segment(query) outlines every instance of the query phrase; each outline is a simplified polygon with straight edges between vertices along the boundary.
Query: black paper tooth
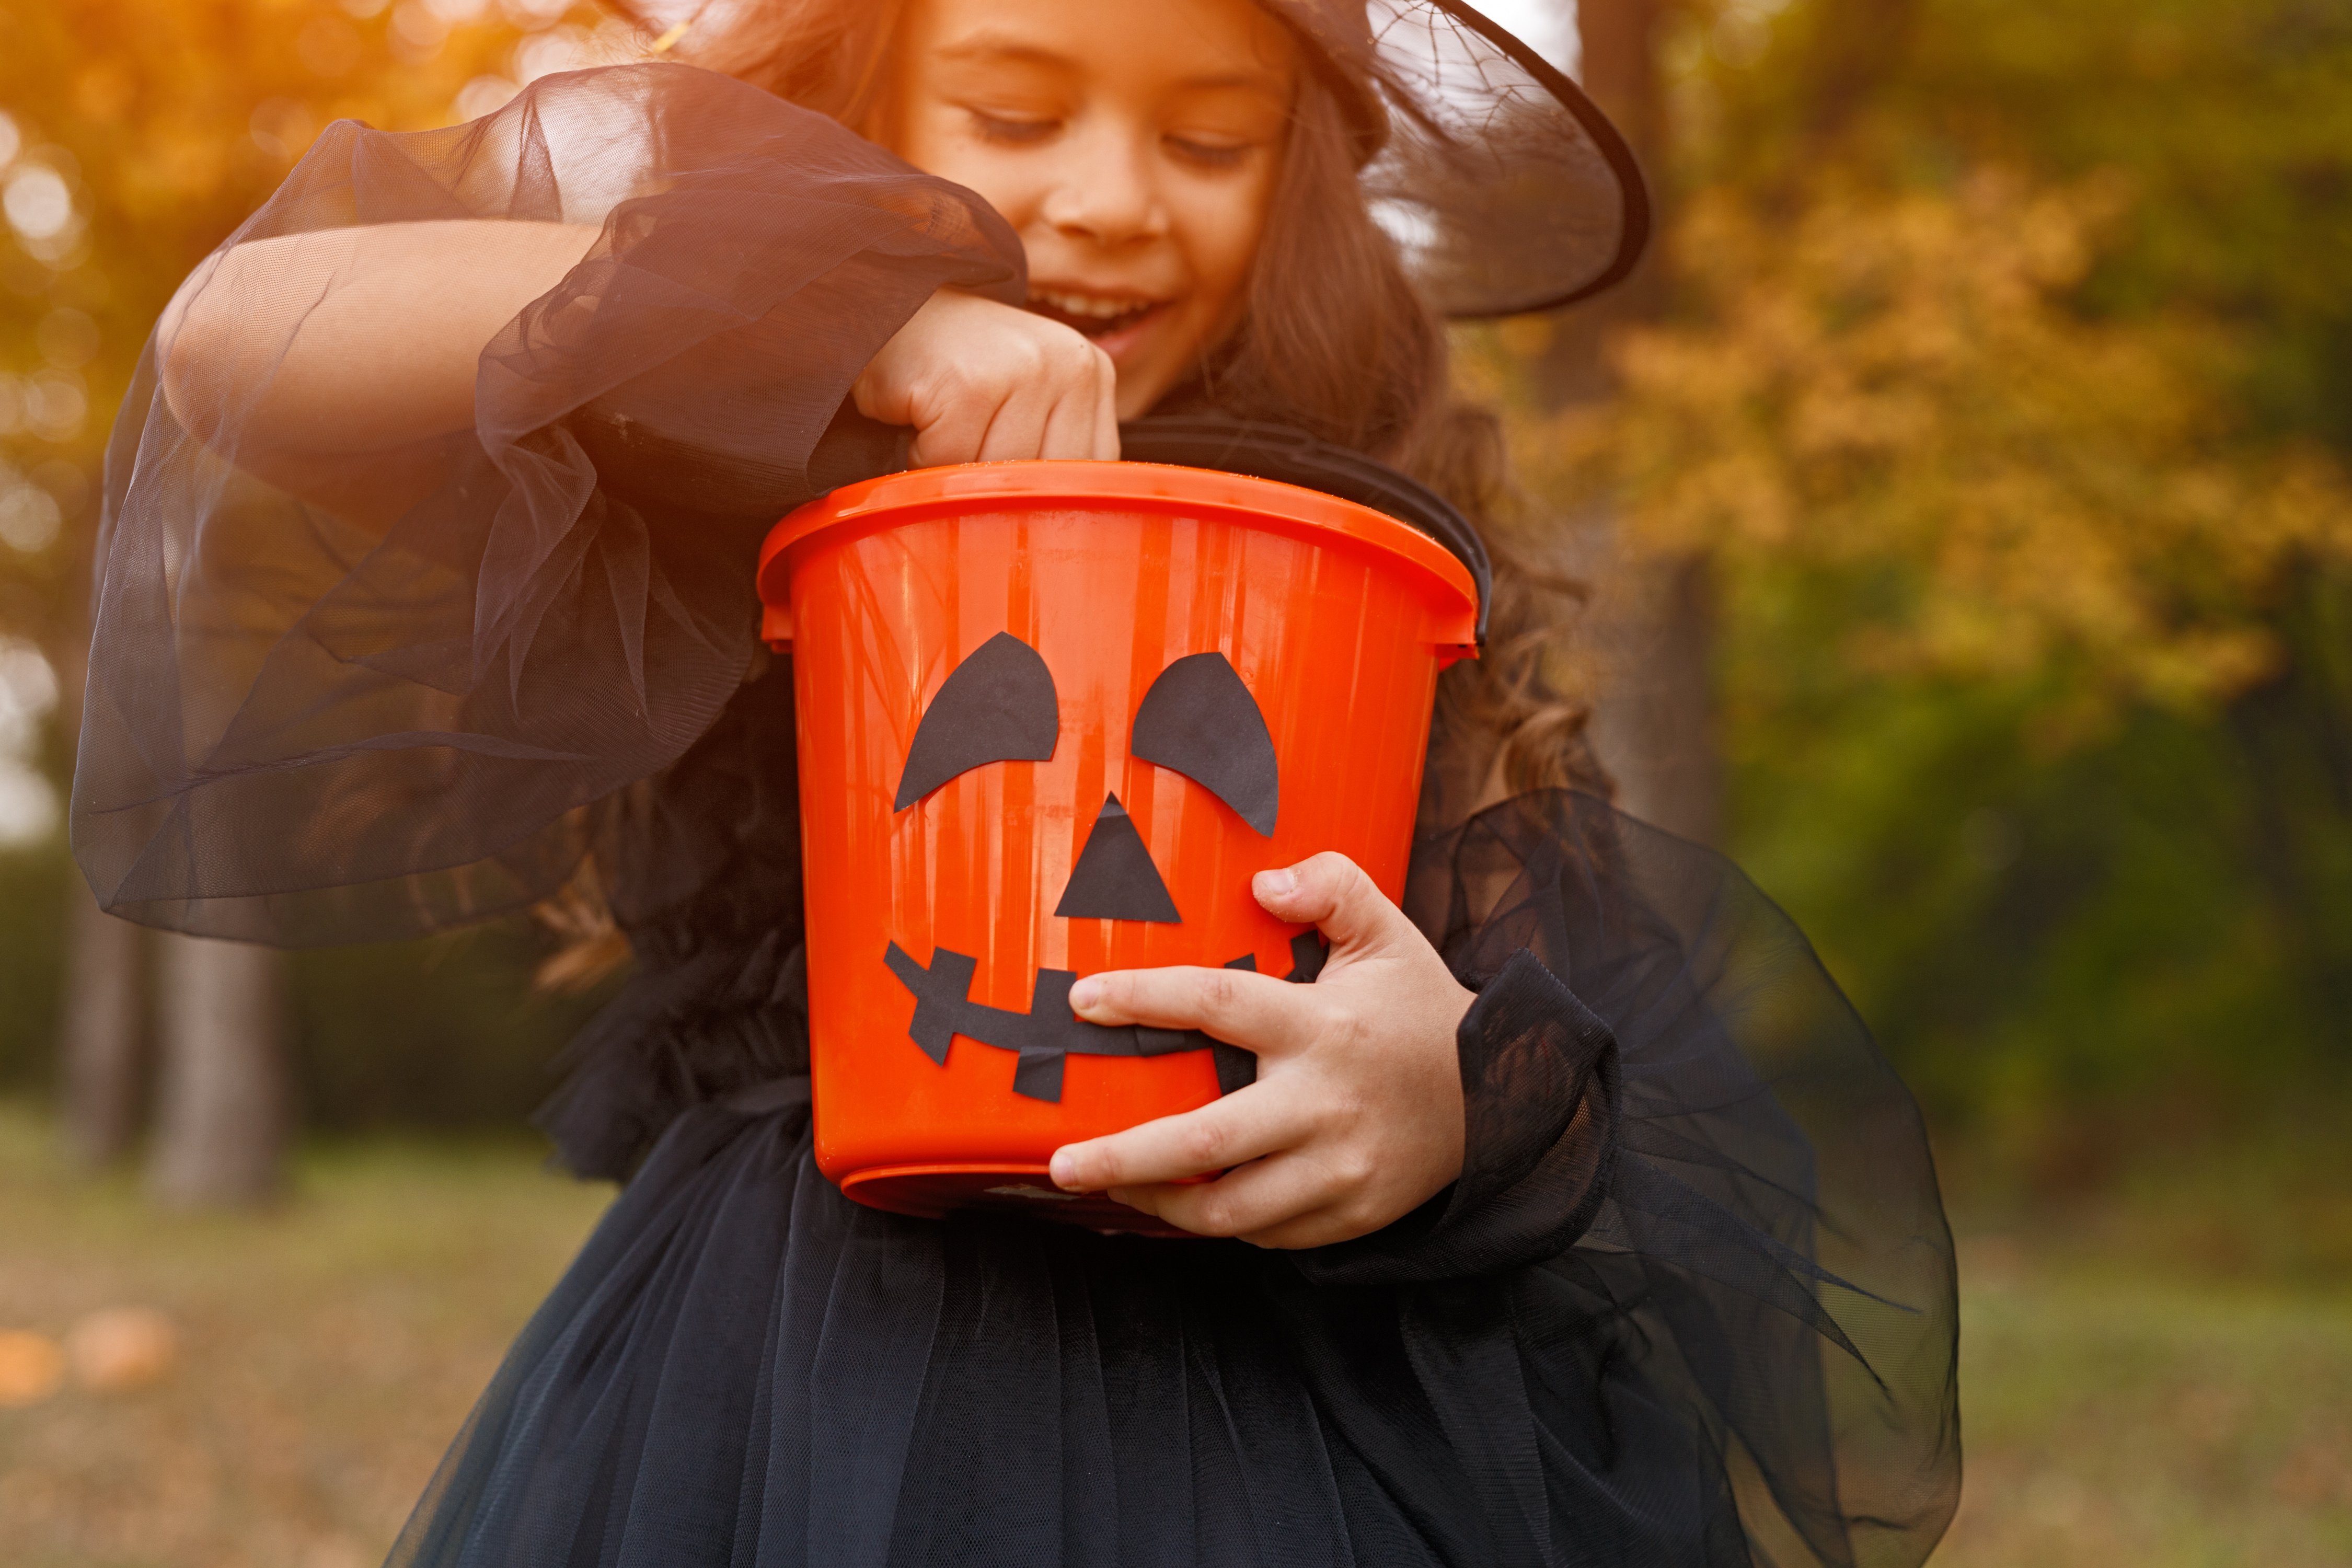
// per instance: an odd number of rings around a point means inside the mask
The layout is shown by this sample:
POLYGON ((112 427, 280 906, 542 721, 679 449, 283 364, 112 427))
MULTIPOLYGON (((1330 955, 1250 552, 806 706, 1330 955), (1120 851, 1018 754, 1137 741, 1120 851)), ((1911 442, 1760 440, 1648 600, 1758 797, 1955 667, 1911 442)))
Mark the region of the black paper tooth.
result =
POLYGON ((1306 984, 1317 981, 1328 960, 1329 946, 1328 940, 1318 931, 1311 930, 1296 934, 1288 943, 1293 960, 1292 971, 1285 977, 1287 982, 1306 984))
POLYGON ((1010 633, 999 632, 976 649, 947 678, 918 725, 893 806, 901 811, 961 773, 987 763, 1012 760, 1047 761, 1054 755, 1058 730, 1058 702, 1051 673, 1036 650, 1010 633))
MULTIPOLYGON (((952 1038, 959 1034, 989 1047, 1017 1053, 1013 1091, 1027 1098, 1057 1102, 1062 1096, 1065 1058, 1073 1054, 1149 1058, 1203 1048, 1211 1049, 1221 1094, 1233 1092, 1256 1080, 1256 1054, 1194 1030, 1098 1026, 1076 1017, 1068 1004, 1075 972, 1041 968, 1034 976, 1032 1004, 1026 1013, 996 1008, 970 1001, 969 990, 977 971, 977 959, 940 946, 926 967, 893 942, 887 943, 883 963, 918 1002, 908 1035, 937 1065, 946 1066, 952 1038)), ((1318 932, 1307 931, 1291 939, 1295 967, 1286 978, 1295 983, 1313 980, 1308 965, 1318 971, 1328 948, 1318 932)), ((1257 972, 1255 954, 1247 952, 1223 964, 1225 969, 1257 972)))
POLYGON ((1271 734, 1262 712, 1228 659, 1222 653, 1209 652, 1177 658, 1154 680, 1138 709, 1129 746, 1133 755, 1182 773, 1217 795, 1261 836, 1272 836, 1276 823, 1279 795, 1278 767, 1271 734))
MULTIPOLYGON (((1106 1027, 1076 1017, 1067 999, 1076 975, 1069 971, 1040 968, 1034 979, 1031 1009, 1019 1013, 971 1002, 967 994, 978 963, 974 957, 939 947, 926 967, 891 941, 885 949, 884 963, 918 1002, 908 1035, 936 1063, 945 1066, 951 1039, 959 1035, 990 1047, 1017 1053, 1013 1092, 1033 1099, 1058 1102, 1063 1090, 1065 1060, 1069 1054, 1150 1058, 1204 1048, 1235 1051, 1196 1030, 1175 1031, 1136 1026, 1106 1027)), ((1224 1058, 1217 1058, 1221 1086, 1225 1081, 1224 1058)))
MULTIPOLYGON (((1258 1063, 1256 1054, 1245 1048, 1213 1039, 1210 1041, 1221 1094, 1230 1094, 1256 1081, 1258 1063)), ((1309 931, 1294 935, 1289 944, 1294 964, 1285 980, 1296 984, 1313 983, 1328 959, 1328 944, 1318 931, 1309 931)), ((1259 969, 1254 952, 1227 962, 1223 968, 1256 973, 1259 969)))
MULTIPOLYGON (((1257 1075, 1257 1058, 1255 1052, 1212 1037, 1210 1044, 1221 1096, 1232 1093, 1255 1082, 1257 1075)), ((1223 968, 1256 973, 1258 964, 1253 952, 1227 962, 1223 968)))
POLYGON ((1065 892, 1054 913, 1059 918, 1088 918, 1180 923, 1181 918, 1131 818, 1114 795, 1109 795, 1080 853, 1065 892))

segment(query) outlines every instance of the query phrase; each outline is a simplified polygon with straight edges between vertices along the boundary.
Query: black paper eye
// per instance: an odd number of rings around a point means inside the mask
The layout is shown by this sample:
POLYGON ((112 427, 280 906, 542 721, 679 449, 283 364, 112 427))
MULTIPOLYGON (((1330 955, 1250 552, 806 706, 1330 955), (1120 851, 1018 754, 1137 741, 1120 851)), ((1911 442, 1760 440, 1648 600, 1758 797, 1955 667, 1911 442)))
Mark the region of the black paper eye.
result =
POLYGON ((1182 773, 1217 795, 1262 837, 1273 835, 1278 809, 1278 771, 1273 742, 1264 715, 1225 656, 1212 652, 1179 658, 1154 680, 1140 704, 1132 728, 1131 754, 1182 773))
POLYGON ((998 633, 968 657, 942 685, 919 723, 893 807, 901 811, 961 773, 991 763, 1013 760, 1049 761, 1054 754, 1058 729, 1058 700, 1050 672, 1037 650, 1008 633, 998 633))

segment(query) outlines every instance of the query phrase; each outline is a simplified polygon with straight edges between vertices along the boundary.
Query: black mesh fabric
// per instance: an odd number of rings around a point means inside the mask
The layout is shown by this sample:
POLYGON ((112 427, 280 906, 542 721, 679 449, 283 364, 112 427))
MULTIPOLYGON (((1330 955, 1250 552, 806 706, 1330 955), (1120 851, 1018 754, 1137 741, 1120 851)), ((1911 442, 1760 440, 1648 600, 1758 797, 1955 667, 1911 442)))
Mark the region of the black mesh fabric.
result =
MULTIPOLYGON (((309 946, 430 930, 532 901, 566 879, 585 845, 577 809, 672 763, 715 721, 746 669, 758 613, 747 564, 766 525, 812 492, 806 461, 866 361, 938 286, 950 283, 1025 298, 1021 243, 977 195, 918 172, 832 122, 731 79, 682 65, 646 64, 547 78, 495 116, 440 132, 394 135, 341 122, 327 131, 285 184, 224 247, 352 226, 461 219, 604 225, 580 266, 500 332, 481 355, 475 426, 415 455, 425 495, 380 538, 268 482, 235 460, 305 311, 254 309, 247 340, 163 396, 155 366, 176 344, 151 342, 109 450, 107 517, 86 713, 74 791, 74 849, 101 902, 115 913, 198 933, 309 946), (618 425, 647 446, 688 438, 739 456, 725 486, 651 495, 599 482, 591 440, 618 425)), ((361 272, 305 276, 235 282, 257 293, 304 290, 311 310, 371 280, 361 272)), ((182 294, 230 286, 208 262, 182 294)))
MULTIPOLYGON (((159 342, 117 428, 74 826, 77 854, 109 907, 153 924, 296 944, 405 934, 503 910, 552 889, 593 847, 638 971, 578 1044, 543 1121, 575 1169, 627 1178, 620 1197, 481 1399, 393 1554, 401 1568, 651 1568, 1090 1563, 1917 1564, 1939 1534, 1958 1491, 1952 1254, 1916 1110, 1797 931, 1725 862, 1573 794, 1527 795, 1464 818, 1432 766, 1407 909, 1479 998, 1460 1033, 1469 1152, 1460 1182, 1384 1232, 1309 1254, 1093 1235, 1009 1217, 911 1221, 851 1205, 811 1160, 791 669, 756 647, 751 564, 761 530, 814 487, 810 456, 865 359, 942 281, 1020 294, 1020 246, 986 205, 803 111, 694 68, 648 64, 546 79, 486 121, 415 137, 335 127, 239 239, 458 216, 604 225, 585 260, 499 335, 482 359, 476 428, 415 454, 418 501, 380 535, 275 488, 238 463, 242 431, 286 345, 259 326, 225 369, 158 395, 159 342), (731 455, 682 479, 671 454, 731 455)), ((322 300, 362 279, 302 280, 322 300)))
MULTIPOLYGON (((1953 1258, 1916 1108, 1796 930, 1726 861, 1575 794, 1511 799, 1417 844, 1408 908, 1478 997, 1460 1033, 1469 1149, 1462 1179, 1412 1215, 1356 1242, 1286 1255, 1228 1242, 1107 1237, 1009 1215, 919 1221, 859 1208, 815 1172, 804 1098, 755 1114, 735 1110, 806 1048, 805 1016, 774 933, 742 927, 748 878, 717 879, 637 934, 645 970, 592 1033, 548 1123, 575 1162, 635 1175, 483 1398, 391 1560, 400 1568, 550 1563, 621 1568, 803 1564, 1604 1564, 1613 1568, 1918 1564, 1958 1498, 1953 1258)), ((789 724, 780 662, 688 760, 789 724)), ((745 858, 789 876, 791 823, 758 812, 732 816, 745 858)), ((673 855, 708 826, 641 840, 673 855)))

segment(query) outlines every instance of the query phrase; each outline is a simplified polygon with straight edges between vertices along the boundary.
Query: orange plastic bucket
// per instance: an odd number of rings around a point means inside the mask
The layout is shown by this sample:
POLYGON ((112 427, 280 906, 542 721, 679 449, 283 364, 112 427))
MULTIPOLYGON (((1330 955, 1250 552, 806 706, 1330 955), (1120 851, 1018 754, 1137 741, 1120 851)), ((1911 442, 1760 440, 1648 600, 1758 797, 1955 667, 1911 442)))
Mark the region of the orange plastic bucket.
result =
POLYGON ((1055 1148, 1208 1103, 1221 1092, 1218 1057, 1202 1037, 1097 1029, 1068 1014, 1070 980, 1109 968, 1247 963, 1277 976, 1319 965, 1314 933, 1274 920, 1251 897, 1251 875, 1330 848, 1352 857, 1391 900, 1401 896, 1438 670, 1472 650, 1478 605, 1470 573, 1440 544, 1391 517, 1310 489, 1213 471, 1137 463, 1024 462, 913 470, 843 488, 784 518, 764 543, 758 574, 766 638, 794 656, 817 1163, 853 1199, 925 1216, 969 1206, 1016 1206, 1113 1230, 1161 1228, 1109 1200, 1058 1194, 1045 1172, 1055 1148))

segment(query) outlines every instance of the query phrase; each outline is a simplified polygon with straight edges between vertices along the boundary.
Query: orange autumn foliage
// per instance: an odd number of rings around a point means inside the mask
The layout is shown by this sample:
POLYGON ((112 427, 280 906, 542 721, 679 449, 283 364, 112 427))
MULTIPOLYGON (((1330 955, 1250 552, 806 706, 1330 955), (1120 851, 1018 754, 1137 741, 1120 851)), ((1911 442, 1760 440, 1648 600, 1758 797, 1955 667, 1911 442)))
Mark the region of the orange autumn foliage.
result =
POLYGON ((1671 237, 1671 265, 1689 305, 1672 323, 1624 331, 1610 349, 1622 395, 1559 415, 1523 414, 1517 436, 1533 489, 1558 501, 1613 503, 1634 547, 1664 552, 1713 552, 1730 576, 1784 567, 1829 568, 1865 584, 1845 634, 1846 658, 1882 674, 2032 681, 2051 689, 2046 728, 2061 740, 2132 701, 2205 710, 2271 675, 2283 655, 2263 614, 2288 575, 2310 563, 2352 559, 2352 481, 2317 447, 2251 439, 2232 388, 2240 346, 2221 325, 2181 311, 2105 321, 2077 308, 2077 295, 2130 196, 2116 179, 2046 185, 1989 169, 1944 190, 1886 195, 1824 184, 1787 205, 1724 187, 1695 198, 1671 237))

